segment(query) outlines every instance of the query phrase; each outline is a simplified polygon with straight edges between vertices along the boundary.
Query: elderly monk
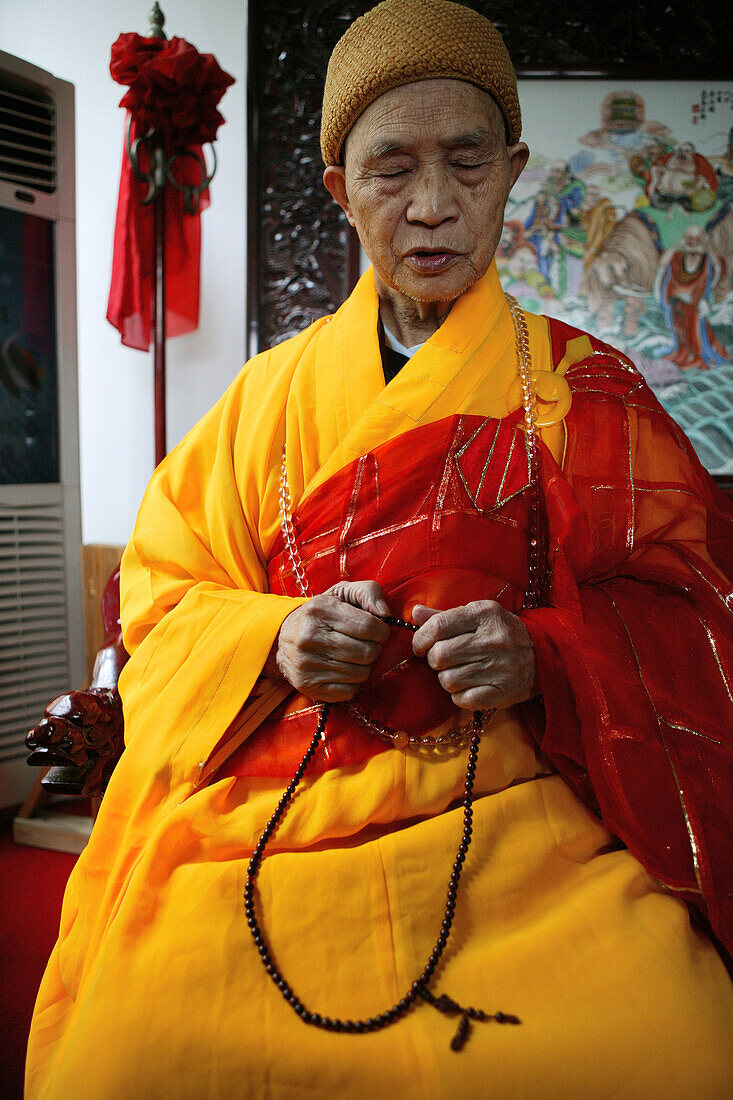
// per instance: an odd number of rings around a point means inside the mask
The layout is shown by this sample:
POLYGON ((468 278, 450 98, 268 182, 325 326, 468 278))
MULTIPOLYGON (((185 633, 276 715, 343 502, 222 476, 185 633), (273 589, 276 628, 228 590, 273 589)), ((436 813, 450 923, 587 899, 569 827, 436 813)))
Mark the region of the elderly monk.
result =
POLYGON ((123 637, 132 656, 121 677, 128 743, 65 898, 59 939, 39 995, 30 1043, 28 1097, 255 1097, 722 1097, 733 1079, 733 991, 715 942, 731 933, 730 809, 733 690, 730 657, 731 510, 628 360, 586 334, 522 310, 501 291, 493 262, 507 196, 526 162, 513 69, 497 31, 477 13, 445 0, 387 0, 351 25, 333 53, 327 76, 322 133, 326 186, 356 228, 372 265, 338 313, 250 362, 219 402, 160 466, 151 482, 123 562, 123 637))

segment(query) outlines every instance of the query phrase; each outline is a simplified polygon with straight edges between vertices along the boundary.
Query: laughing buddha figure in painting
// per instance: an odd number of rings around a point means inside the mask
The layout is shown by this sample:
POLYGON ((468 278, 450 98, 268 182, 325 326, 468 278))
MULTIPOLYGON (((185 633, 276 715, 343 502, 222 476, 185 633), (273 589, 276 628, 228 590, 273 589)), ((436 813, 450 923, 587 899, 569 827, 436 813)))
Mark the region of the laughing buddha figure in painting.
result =
POLYGON ((717 1098, 729 1095, 733 1076, 733 990, 724 961, 733 938, 732 780, 731 507, 626 357, 588 334, 523 310, 502 292, 494 261, 508 195, 527 162, 515 75, 502 39, 483 15, 447 0, 386 0, 350 25, 329 60, 322 117, 324 184, 357 231, 371 265, 338 312, 250 361, 216 405, 159 466, 145 495, 122 565, 122 624, 130 659, 120 678, 127 744, 65 896, 59 939, 41 986, 31 1032, 27 1076, 28 1100, 293 1097, 717 1098))

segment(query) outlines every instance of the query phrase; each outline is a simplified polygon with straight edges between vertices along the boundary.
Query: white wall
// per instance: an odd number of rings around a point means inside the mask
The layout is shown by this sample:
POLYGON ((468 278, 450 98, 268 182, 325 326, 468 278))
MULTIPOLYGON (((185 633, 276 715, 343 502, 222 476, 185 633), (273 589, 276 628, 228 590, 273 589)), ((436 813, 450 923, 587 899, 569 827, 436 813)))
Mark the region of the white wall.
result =
MULTIPOLYGON (((84 543, 126 543, 154 462, 153 388, 152 354, 125 348, 105 318, 125 113, 117 106, 125 90, 109 77, 109 48, 120 32, 147 33, 151 0, 0 0, 0 45, 2 49, 73 83, 76 89, 77 195, 77 272, 82 522, 84 543)), ((246 0, 163 0, 167 34, 184 38, 203 52, 213 52, 222 67, 237 79, 219 105, 226 120, 216 145, 220 165, 211 189, 212 204, 202 217, 202 275, 200 325, 197 332, 168 341, 168 444, 172 447, 221 394, 245 360, 245 241, 246 181, 245 120, 246 0)))

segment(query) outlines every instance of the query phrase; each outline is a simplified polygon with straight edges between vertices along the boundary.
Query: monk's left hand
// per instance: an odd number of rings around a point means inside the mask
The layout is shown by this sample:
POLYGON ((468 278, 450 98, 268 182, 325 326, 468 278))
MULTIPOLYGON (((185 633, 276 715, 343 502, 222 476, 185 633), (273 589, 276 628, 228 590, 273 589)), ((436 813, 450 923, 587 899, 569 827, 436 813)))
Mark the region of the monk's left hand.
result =
POLYGON ((494 601, 484 600, 441 611, 417 604, 412 610, 413 621, 420 626, 413 639, 413 649, 416 655, 424 657, 437 673, 442 686, 451 696, 456 706, 469 710, 505 708, 530 698, 535 694, 535 659, 532 641, 523 622, 494 601))

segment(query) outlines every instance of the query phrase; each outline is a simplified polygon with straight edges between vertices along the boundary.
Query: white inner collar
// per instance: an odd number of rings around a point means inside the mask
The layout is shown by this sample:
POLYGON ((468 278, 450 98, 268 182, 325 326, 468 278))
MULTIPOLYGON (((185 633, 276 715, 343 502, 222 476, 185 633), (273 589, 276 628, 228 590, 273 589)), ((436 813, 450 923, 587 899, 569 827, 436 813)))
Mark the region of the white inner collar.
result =
POLYGON ((389 331, 387 327, 383 324, 384 333, 386 341, 391 349, 405 356, 409 359, 422 347, 424 342, 419 343, 411 347, 407 347, 400 343, 394 335, 389 331))

